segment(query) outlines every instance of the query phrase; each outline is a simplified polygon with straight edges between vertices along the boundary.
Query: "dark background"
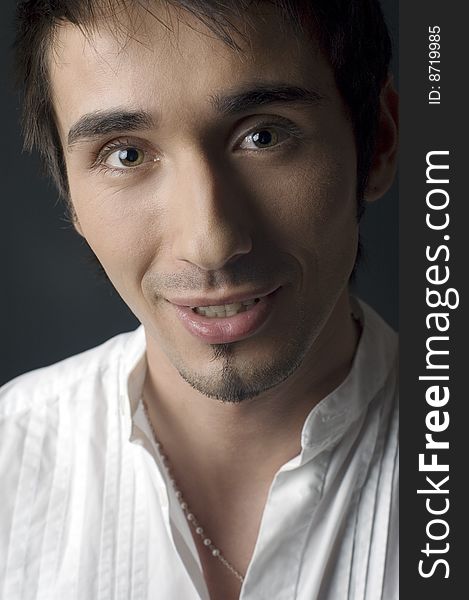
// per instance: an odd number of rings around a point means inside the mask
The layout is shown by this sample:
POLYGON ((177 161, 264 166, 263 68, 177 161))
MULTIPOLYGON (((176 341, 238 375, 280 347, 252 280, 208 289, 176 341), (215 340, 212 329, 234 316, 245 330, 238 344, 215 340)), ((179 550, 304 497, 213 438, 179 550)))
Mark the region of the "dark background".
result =
MULTIPOLYGON (((13 83, 12 62, 13 18, 16 0, 3 0, 0 30, 0 102, 3 137, 1 148, 0 323, 0 384, 26 371, 49 364, 98 344, 113 335, 136 327, 138 322, 103 277, 99 276, 85 244, 68 223, 54 187, 43 174, 38 158, 23 153, 19 122, 19 106, 13 83)), ((362 222, 363 259, 358 274, 356 286, 358 295, 371 304, 396 329, 398 322, 398 216, 397 185, 384 198, 369 206, 362 222)), ((383 6, 397 53, 398 13, 397 0, 385 0, 383 6)))

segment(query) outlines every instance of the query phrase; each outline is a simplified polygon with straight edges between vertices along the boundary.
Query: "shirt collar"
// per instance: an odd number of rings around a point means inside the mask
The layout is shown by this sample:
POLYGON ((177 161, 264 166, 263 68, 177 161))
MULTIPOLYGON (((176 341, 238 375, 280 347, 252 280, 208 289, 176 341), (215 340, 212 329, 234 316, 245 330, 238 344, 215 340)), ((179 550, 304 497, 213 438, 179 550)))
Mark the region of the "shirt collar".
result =
POLYGON ((353 422, 359 418, 386 382, 390 373, 394 369, 397 356, 397 337, 394 331, 368 306, 362 302, 353 299, 353 313, 362 323, 362 333, 349 374, 339 386, 314 407, 306 419, 302 432, 301 443, 305 457, 309 459, 340 439, 353 422))
POLYGON ((141 324, 137 329, 129 334, 123 347, 120 359, 119 372, 119 388, 120 410, 126 438, 130 439, 132 431, 132 420, 138 405, 142 392, 146 371, 146 341, 144 328, 141 324))

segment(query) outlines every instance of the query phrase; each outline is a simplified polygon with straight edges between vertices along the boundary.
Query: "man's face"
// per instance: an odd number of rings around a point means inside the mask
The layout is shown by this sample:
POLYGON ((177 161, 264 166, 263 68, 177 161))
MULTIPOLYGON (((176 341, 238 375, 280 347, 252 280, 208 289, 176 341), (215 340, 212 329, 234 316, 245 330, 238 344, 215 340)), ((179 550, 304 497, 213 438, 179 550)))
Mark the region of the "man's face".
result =
POLYGON ((53 98, 66 161, 71 198, 78 220, 77 225, 101 262, 121 296, 145 326, 149 353, 169 361, 188 383, 206 395, 232 401, 254 396, 288 378, 304 360, 313 364, 333 329, 337 334, 347 318, 346 287, 355 259, 357 243, 356 201, 356 153, 352 127, 328 62, 310 37, 294 35, 270 9, 251 17, 254 28, 246 27, 248 41, 236 38, 243 52, 235 52, 187 14, 161 8, 158 15, 171 29, 146 13, 141 20, 120 29, 101 26, 89 38, 71 24, 61 27, 50 62, 53 98))

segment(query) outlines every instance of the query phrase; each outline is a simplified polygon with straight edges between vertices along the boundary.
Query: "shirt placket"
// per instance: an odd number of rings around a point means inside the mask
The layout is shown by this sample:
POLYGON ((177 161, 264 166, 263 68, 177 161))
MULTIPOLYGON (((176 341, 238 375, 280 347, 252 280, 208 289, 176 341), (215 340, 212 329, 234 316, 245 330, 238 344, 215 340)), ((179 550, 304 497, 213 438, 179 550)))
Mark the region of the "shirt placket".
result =
POLYGON ((302 559, 311 521, 322 496, 328 461, 327 453, 323 453, 312 461, 303 464, 299 456, 282 467, 275 477, 268 495, 254 552, 241 592, 240 600, 291 600, 295 598, 302 559))

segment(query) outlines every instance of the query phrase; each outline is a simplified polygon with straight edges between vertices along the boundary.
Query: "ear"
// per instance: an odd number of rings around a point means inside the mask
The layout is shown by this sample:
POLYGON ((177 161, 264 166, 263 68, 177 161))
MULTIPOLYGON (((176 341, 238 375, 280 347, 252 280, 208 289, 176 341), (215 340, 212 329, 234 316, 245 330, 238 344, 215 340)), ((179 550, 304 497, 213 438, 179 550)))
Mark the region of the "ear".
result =
POLYGON ((84 237, 84 235, 80 224, 78 220, 75 220, 74 223, 74 227, 77 232, 80 236, 84 237))
POLYGON ((69 211, 70 219, 76 231, 80 236, 84 237, 84 236, 78 217, 74 208, 72 204, 70 202, 69 207, 69 211))
POLYGON ((395 175, 397 163, 398 133, 398 95, 394 87, 392 76, 389 76, 380 94, 380 112, 374 154, 372 160, 365 192, 365 200, 370 202, 379 198, 388 190, 392 183, 395 175))

